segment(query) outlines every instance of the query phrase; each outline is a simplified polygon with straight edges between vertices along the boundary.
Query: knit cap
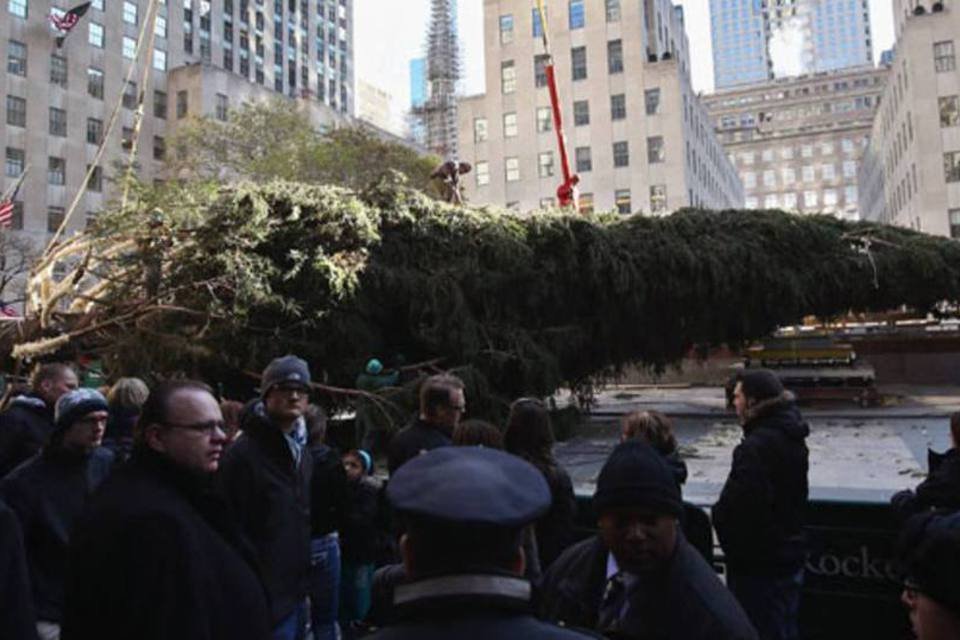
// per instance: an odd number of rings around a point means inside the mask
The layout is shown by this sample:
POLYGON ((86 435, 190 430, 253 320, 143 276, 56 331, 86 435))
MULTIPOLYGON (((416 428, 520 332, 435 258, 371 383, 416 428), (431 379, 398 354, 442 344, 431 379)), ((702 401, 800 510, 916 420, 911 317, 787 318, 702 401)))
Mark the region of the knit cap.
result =
POLYGON ((287 355, 273 360, 263 371, 261 386, 261 397, 265 397, 271 388, 284 383, 297 384, 305 388, 309 387, 311 379, 308 363, 295 355, 287 355))
POLYGON ((599 474, 593 499, 594 511, 599 514, 610 508, 646 508, 658 513, 680 516, 683 511, 682 498, 674 476, 662 455, 646 443, 636 440, 632 440, 620 444, 614 449, 599 474))
POLYGON ((957 575, 960 575, 960 530, 952 529, 940 529, 933 527, 927 533, 912 554, 908 562, 906 583, 950 610, 955 615, 960 616, 960 591, 957 587, 957 575))
POLYGON ((79 388, 63 394, 58 400, 55 409, 55 427, 60 430, 69 428, 73 423, 89 413, 97 411, 108 411, 107 401, 101 393, 93 389, 85 388, 79 388))
POLYGON ((755 370, 745 370, 738 375, 738 380, 742 385, 742 389, 745 396, 755 401, 760 401, 780 396, 784 392, 784 388, 778 376, 773 372, 767 369, 757 369, 755 370))

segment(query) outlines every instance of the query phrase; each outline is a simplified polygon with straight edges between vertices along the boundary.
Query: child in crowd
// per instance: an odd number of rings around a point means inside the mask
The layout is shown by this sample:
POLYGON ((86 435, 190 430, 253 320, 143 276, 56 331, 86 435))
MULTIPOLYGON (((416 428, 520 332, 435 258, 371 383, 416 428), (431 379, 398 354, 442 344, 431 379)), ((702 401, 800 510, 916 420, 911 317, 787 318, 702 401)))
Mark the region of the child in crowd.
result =
POLYGON ((346 632, 359 621, 364 619, 370 607, 372 581, 377 539, 378 485, 372 477, 372 458, 365 450, 352 450, 341 456, 348 481, 348 492, 347 507, 340 531, 341 559, 342 565, 340 589, 340 627, 346 632))

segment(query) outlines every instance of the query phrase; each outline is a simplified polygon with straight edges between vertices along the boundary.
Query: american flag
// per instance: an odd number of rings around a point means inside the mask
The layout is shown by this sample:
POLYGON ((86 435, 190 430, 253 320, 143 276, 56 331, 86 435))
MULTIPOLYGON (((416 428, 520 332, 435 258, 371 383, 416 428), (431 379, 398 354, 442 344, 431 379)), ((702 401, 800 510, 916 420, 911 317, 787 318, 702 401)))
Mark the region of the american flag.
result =
POLYGON ((12 224, 13 215, 15 207, 15 203, 16 197, 24 179, 26 172, 24 171, 18 179, 11 193, 3 195, 0 199, 0 228, 9 228, 12 224))
POLYGON ((49 19, 55 28, 63 34, 57 38, 57 47, 61 45, 65 36, 76 26, 82 16, 87 12, 91 5, 90 0, 73 8, 60 15, 56 12, 49 14, 49 19))

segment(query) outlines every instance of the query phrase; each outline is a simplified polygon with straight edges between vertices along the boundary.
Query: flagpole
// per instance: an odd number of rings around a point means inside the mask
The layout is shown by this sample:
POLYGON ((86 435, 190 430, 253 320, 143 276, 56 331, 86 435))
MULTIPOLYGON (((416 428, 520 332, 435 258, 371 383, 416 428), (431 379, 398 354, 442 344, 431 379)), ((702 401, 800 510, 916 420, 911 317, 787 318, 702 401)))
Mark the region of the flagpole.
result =
POLYGON ((13 197, 21 185, 27 173, 31 167, 31 165, 27 163, 17 180, 0 198, 0 202, 5 202, 13 197))

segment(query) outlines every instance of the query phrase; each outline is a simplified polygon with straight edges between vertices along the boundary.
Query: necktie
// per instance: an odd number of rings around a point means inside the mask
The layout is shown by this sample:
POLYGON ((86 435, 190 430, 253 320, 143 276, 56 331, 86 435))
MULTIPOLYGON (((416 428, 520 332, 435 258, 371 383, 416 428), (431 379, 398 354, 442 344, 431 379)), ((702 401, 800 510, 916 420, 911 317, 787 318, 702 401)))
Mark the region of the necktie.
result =
POLYGON ((599 609, 597 629, 605 635, 615 635, 620 631, 622 614, 625 608, 627 591, 624 577, 622 573, 616 573, 607 581, 599 609))

